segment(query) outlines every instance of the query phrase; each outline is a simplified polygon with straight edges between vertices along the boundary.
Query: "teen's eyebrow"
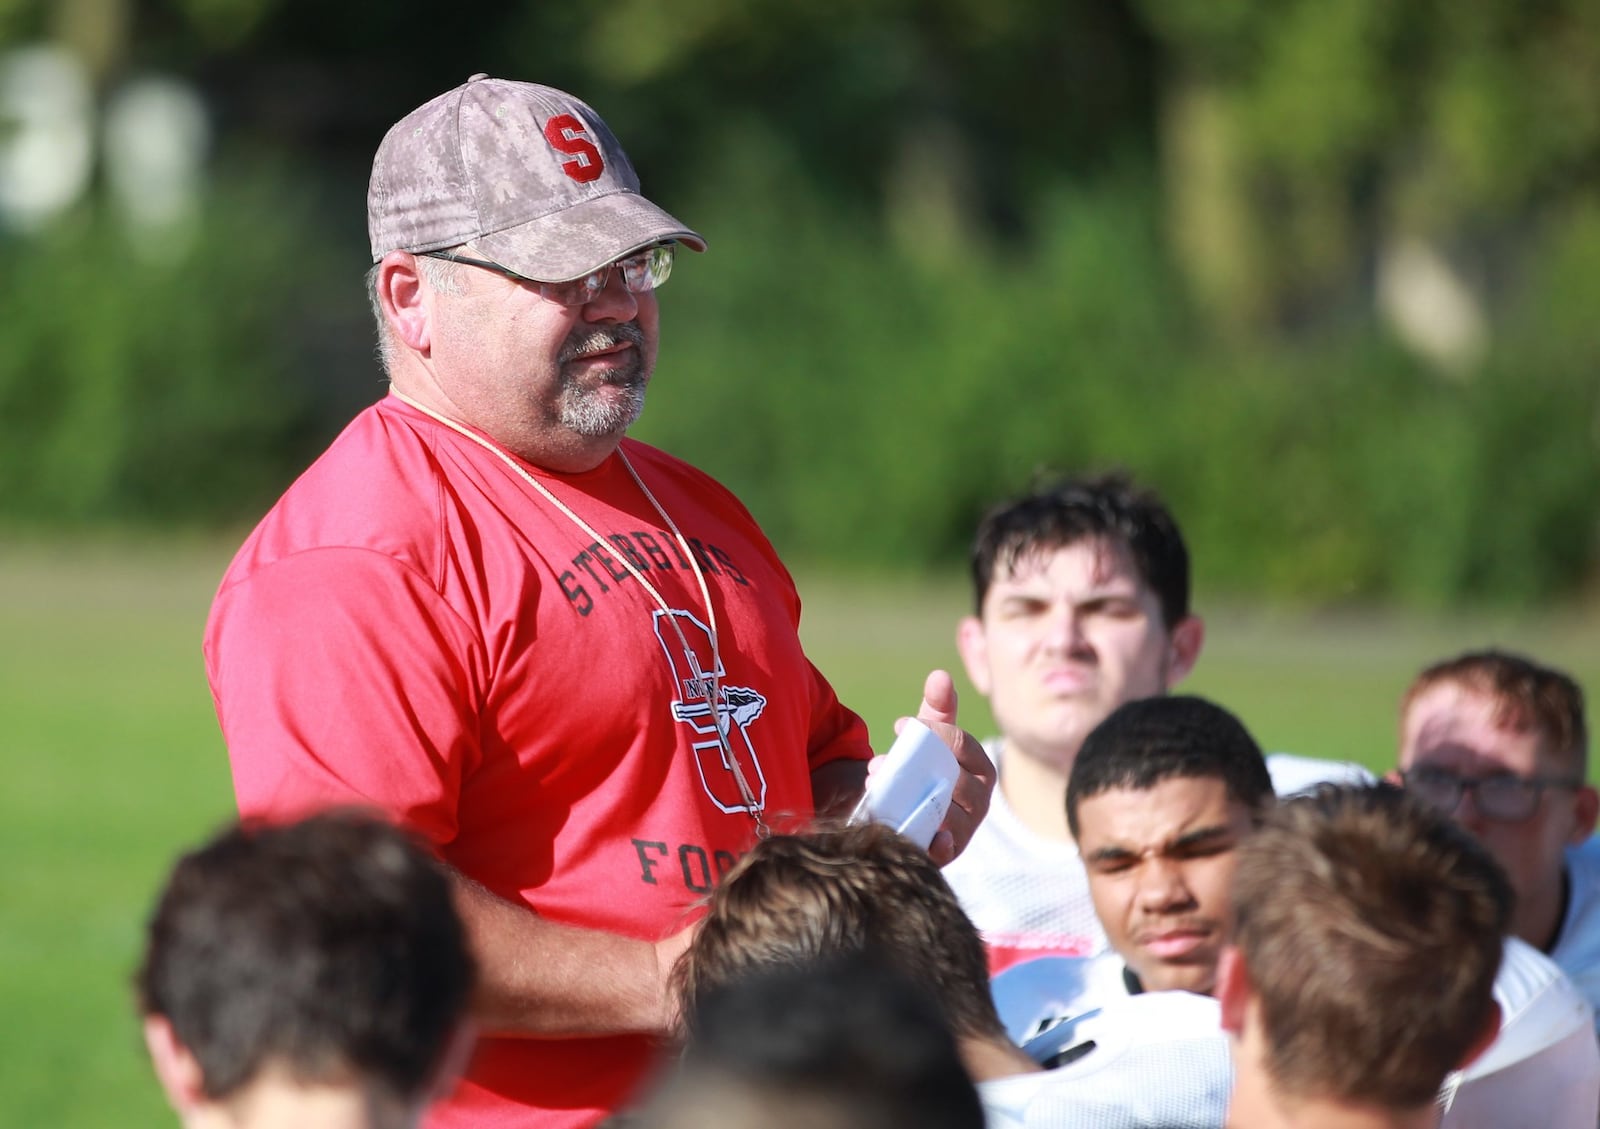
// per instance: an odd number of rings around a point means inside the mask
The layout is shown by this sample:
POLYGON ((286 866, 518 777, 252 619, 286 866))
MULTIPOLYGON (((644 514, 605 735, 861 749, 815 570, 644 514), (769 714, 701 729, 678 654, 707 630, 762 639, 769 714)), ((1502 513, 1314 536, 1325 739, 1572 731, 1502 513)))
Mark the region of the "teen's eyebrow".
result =
POLYGON ((1233 830, 1228 824, 1219 824, 1192 830, 1169 842, 1166 846, 1167 850, 1205 846, 1215 841, 1229 839, 1233 834, 1233 830))
POLYGON ((1084 862, 1120 861, 1137 857, 1139 853, 1127 847, 1118 845, 1110 845, 1097 848, 1084 856, 1084 862))
POLYGON ((1137 851, 1125 845, 1115 844, 1096 848, 1083 856, 1085 862, 1118 861, 1203 846, 1228 839, 1234 833, 1228 824, 1218 824, 1190 830, 1153 848, 1137 851))
POLYGON ((1039 603, 1048 602, 1050 598, 1049 593, 1041 589, 1015 588, 997 593, 997 602, 1002 604, 1015 603, 1039 603))
POLYGON ((1126 591, 1105 589, 1086 592, 1074 601, 1075 606, 1082 609, 1092 609, 1102 608, 1108 605, 1128 605, 1136 608, 1140 603, 1140 594, 1136 591, 1126 591))

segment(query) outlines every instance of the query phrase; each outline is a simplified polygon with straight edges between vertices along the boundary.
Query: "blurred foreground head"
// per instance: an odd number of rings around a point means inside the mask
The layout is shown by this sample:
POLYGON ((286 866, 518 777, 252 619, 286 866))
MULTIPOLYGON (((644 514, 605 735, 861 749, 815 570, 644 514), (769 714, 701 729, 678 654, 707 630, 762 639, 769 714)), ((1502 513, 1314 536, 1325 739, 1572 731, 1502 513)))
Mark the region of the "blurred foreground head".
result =
POLYGON ((724 876, 709 899, 709 910, 674 974, 684 1012, 692 1028, 702 1000, 756 972, 862 954, 927 990, 958 1038, 1007 1039, 991 997, 983 941, 925 850, 885 825, 867 824, 823 827, 761 840, 724 876))
POLYGON ((1262 827, 1239 847, 1232 899, 1234 942, 1222 955, 1218 989, 1224 1025, 1235 1038, 1236 1087, 1230 1125, 1312 1125, 1321 1110, 1362 1109, 1386 1119, 1374 1124, 1436 1124, 1435 1101, 1446 1075, 1481 1052, 1498 1032, 1499 1014, 1493 995, 1512 898, 1508 881, 1489 853, 1449 820, 1395 786, 1324 787, 1280 804, 1266 815, 1262 827))
POLYGON ((985 1120, 976 1090, 963 1068, 955 1040, 937 1006, 902 974, 858 952, 758 969, 698 996, 690 1021, 692 1035, 676 1070, 668 1074, 638 1115, 627 1120, 632 1129, 981 1129, 985 1120))
POLYGON ((464 1021, 474 970, 446 876, 429 854, 406 833, 372 815, 338 811, 279 826, 251 823, 233 826, 177 862, 155 907, 136 984, 146 1037, 158 1076, 185 1125, 287 1126, 312 1124, 367 1129, 394 1129, 415 1124, 428 1100, 447 1083, 470 1038, 464 1021))

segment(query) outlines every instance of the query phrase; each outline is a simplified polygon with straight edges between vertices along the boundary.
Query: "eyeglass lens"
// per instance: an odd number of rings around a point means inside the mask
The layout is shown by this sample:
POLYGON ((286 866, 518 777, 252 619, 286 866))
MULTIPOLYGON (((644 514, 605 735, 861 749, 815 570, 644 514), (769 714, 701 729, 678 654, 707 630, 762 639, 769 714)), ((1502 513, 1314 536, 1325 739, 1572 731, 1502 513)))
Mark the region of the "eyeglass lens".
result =
POLYGON ((542 298, 566 306, 578 306, 593 300, 606 288, 613 270, 619 271, 627 290, 634 293, 646 292, 662 285, 670 277, 675 255, 675 243, 655 245, 599 268, 580 278, 562 282, 549 282, 528 278, 496 262, 457 254, 450 251, 421 252, 429 257, 495 271, 515 280, 537 286, 542 298))
POLYGON ((583 304, 594 299, 608 284, 611 272, 616 269, 621 275, 625 286, 630 292, 640 293, 652 290, 664 283, 670 275, 674 259, 674 244, 663 244, 647 248, 643 251, 600 268, 579 279, 558 283, 538 282, 541 295, 547 299, 568 306, 583 304))
POLYGON ((1530 816, 1537 805, 1543 786, 1542 782, 1525 780, 1511 775, 1500 775, 1471 779, 1438 770, 1415 770, 1405 775, 1406 784, 1411 791, 1426 802, 1442 810, 1453 812, 1459 805, 1465 792, 1471 789, 1477 810, 1487 818, 1509 821, 1521 820, 1530 816))

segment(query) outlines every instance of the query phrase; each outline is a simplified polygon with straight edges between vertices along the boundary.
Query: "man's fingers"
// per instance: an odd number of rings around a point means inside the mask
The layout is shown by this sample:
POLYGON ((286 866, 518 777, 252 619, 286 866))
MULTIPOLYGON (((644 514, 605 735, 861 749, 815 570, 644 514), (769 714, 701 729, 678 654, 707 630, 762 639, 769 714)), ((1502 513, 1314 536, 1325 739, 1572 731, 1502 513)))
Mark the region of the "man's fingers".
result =
POLYGON ((977 739, 957 725, 957 694, 952 677, 945 670, 934 670, 927 676, 917 719, 926 724, 953 752, 962 772, 953 789, 951 806, 928 852, 940 866, 950 861, 964 849, 987 812, 997 776, 996 769, 977 739))
POLYGON ((918 719, 927 722, 940 722, 954 725, 957 719, 958 697, 951 674, 941 669, 937 669, 930 672, 925 680, 922 703, 917 715, 918 719))

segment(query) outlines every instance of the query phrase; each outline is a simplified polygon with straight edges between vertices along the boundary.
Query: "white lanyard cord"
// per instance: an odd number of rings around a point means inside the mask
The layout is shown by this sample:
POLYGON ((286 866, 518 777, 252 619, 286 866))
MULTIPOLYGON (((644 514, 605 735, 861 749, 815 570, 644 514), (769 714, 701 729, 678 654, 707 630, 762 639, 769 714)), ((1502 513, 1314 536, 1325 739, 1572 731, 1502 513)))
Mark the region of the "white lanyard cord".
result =
MULTIPOLYGON (((768 838, 770 831, 762 818, 762 804, 755 795, 732 748, 724 723, 720 694, 721 661, 715 612, 704 575, 694 551, 669 514, 653 494, 619 446, 617 455, 630 476, 671 532, 696 579, 706 609, 713 661, 710 676, 712 687, 709 706, 720 749, 732 772, 741 795, 755 823, 759 837, 768 838)), ((558 498, 512 456, 492 441, 391 387, 391 392, 396 398, 489 451, 601 547, 606 540, 586 521, 558 498)), ((624 554, 616 557, 659 607, 676 634, 686 661, 693 663, 693 652, 673 610, 660 592, 624 554)))

